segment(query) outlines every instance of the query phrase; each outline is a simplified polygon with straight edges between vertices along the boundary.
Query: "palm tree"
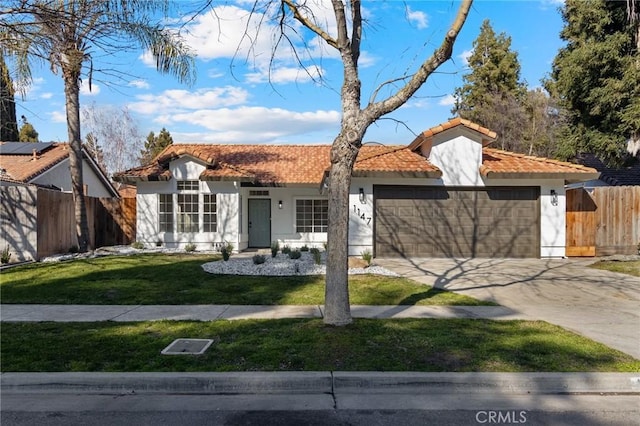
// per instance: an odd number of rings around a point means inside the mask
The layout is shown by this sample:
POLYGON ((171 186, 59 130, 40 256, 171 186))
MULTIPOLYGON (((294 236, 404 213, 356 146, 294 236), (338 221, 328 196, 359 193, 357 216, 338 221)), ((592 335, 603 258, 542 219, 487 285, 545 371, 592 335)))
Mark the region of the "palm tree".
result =
MULTIPOLYGON (((102 71, 93 65, 98 52, 105 57, 124 51, 142 48, 150 51, 160 72, 174 75, 179 81, 190 83, 195 79, 193 60, 190 50, 183 43, 179 34, 155 22, 154 18, 160 13, 167 13, 169 8, 168 1, 124 0, 11 0, 0 7, 0 46, 3 52, 13 59, 19 82, 18 87, 26 87, 31 79, 30 60, 42 60, 49 63, 53 72, 62 76, 64 83, 68 136, 70 147, 70 169, 75 208, 76 228, 79 250, 83 252, 89 249, 89 235, 83 187, 79 92, 82 77, 87 77, 90 89, 94 72, 102 71)), ((107 74, 115 71, 104 69, 107 74)))

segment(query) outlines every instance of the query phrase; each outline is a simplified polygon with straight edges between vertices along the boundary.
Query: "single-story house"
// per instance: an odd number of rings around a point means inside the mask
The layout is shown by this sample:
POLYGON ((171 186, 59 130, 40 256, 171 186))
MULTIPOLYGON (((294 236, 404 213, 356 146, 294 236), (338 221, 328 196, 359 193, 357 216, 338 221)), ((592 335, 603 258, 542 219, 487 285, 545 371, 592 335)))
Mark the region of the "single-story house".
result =
MULTIPOLYGON (((598 171, 584 166, 498 150, 489 146, 496 138, 496 133, 464 119, 457 118, 423 132, 409 145, 395 146, 364 144, 354 166, 350 198, 349 255, 359 255, 367 249, 377 256, 468 257, 561 257, 565 255, 565 183, 598 178, 598 171)), ((238 249, 269 247, 273 241, 292 246, 321 246, 327 239, 327 197, 324 190, 328 174, 330 145, 259 145, 175 144, 166 148, 151 165, 116 173, 115 180, 137 185, 137 240, 149 245, 162 244, 175 248, 191 242, 201 249, 208 249, 229 241, 238 249)))
POLYGON ((592 168, 600 172, 599 178, 594 180, 580 182, 569 186, 569 188, 574 188, 578 187, 591 188, 605 186, 640 186, 640 159, 633 157, 627 166, 612 167, 607 165, 599 158, 596 155, 588 153, 581 153, 575 159, 576 163, 592 168))
MULTIPOLYGON (((63 143, 0 142, 0 221, 2 228, 0 235, 0 249, 10 251, 12 261, 22 261, 37 260, 44 256, 67 251, 77 244, 75 229, 75 218, 69 166, 70 145, 63 143)), ((105 174, 86 150, 83 154, 83 176, 86 196, 108 199, 118 198, 118 192, 105 174)), ((98 221, 89 216, 89 223, 98 221)))
MULTIPOLYGON (((31 185, 67 192, 72 192, 69 167, 70 162, 69 157, 70 149, 69 144, 50 142, 45 143, 9 142, 0 142, 0 186, 31 185)), ((85 195, 93 197, 118 197, 118 192, 107 176, 100 168, 92 156, 83 149, 83 177, 85 188, 85 195)))

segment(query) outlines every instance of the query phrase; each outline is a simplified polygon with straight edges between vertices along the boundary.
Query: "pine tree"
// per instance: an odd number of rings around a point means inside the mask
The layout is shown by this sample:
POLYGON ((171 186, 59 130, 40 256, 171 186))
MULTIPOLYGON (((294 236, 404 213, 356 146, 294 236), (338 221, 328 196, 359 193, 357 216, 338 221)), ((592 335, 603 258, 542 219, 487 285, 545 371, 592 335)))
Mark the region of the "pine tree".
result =
POLYGON ((18 141, 19 137, 16 114, 13 85, 8 69, 4 61, 4 56, 0 52, 0 141, 18 141))
POLYGON ((163 127, 157 137, 152 130, 146 138, 145 145, 145 149, 141 151, 141 158, 140 160, 142 165, 150 164, 157 155, 168 146, 173 144, 173 140, 169 132, 163 127))
POLYGON ((524 141, 524 130, 521 123, 527 119, 524 103, 527 93, 525 84, 520 81, 520 66, 516 52, 511 50, 511 38, 504 33, 496 35, 488 19, 482 23, 479 35, 473 43, 473 52, 469 58, 470 73, 463 76, 464 84, 455 90, 456 104, 451 112, 494 130, 498 133, 500 148, 509 150, 522 151, 527 149, 527 145, 524 141))
POLYGON ((546 87, 555 93, 569 113, 569 130, 560 142, 559 153, 564 158, 570 158, 581 152, 592 152, 611 164, 623 162, 627 141, 640 137, 640 59, 636 40, 637 22, 630 20, 627 9, 627 2, 567 0, 562 10, 564 26, 560 36, 568 44, 560 50, 553 63, 551 79, 546 82, 546 87))

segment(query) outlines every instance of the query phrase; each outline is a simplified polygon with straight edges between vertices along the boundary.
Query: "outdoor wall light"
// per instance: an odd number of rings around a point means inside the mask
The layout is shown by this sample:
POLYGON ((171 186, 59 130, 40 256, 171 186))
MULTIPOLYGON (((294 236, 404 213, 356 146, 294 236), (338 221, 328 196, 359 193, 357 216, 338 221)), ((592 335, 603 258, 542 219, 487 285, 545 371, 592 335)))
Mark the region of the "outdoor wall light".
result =
POLYGON ((359 199, 360 203, 365 204, 365 197, 364 190, 363 188, 359 188, 359 199))
POLYGON ((553 206, 557 206, 558 204, 558 195, 556 191, 557 190, 551 189, 550 191, 551 199, 551 203, 553 206))
POLYGON ((283 202, 284 201, 280 200, 278 202, 278 208, 281 209, 283 208, 283 202))

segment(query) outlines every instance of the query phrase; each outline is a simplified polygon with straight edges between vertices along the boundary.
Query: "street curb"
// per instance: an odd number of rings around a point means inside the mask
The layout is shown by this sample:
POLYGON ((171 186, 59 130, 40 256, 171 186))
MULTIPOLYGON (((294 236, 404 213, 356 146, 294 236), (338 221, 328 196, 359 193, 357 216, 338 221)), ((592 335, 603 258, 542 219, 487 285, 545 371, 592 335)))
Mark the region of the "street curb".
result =
POLYGON ((471 394, 485 393, 524 394, 640 394, 640 373, 444 373, 388 372, 268 372, 193 373, 2 373, 0 377, 2 393, 91 393, 114 394, 171 393, 198 394, 377 394, 471 394))

